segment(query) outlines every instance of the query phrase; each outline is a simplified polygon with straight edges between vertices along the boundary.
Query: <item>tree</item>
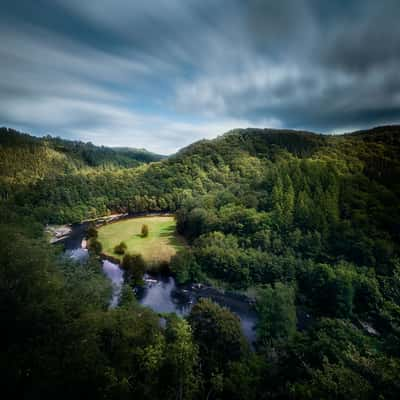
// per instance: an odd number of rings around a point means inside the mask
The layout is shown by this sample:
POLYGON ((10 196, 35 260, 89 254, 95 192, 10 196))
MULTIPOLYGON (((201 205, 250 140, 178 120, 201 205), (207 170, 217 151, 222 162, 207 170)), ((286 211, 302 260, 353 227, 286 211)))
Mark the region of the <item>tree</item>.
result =
POLYGON ((119 244, 114 247, 114 253, 121 255, 122 255, 126 252, 127 248, 127 246, 125 242, 121 241, 119 244))
POLYGON ((143 237, 147 237, 149 234, 149 228, 147 224, 143 224, 141 230, 141 236, 143 237))
POLYGON ((360 374, 342 365, 331 364, 326 359, 323 366, 323 370, 311 370, 311 380, 305 383, 298 383, 293 386, 293 392, 294 398, 302 400, 324 399, 329 400, 344 399, 361 400, 374 398, 372 388, 369 382, 360 374))
POLYGON ((352 313, 353 308, 354 290, 352 279, 352 277, 347 271, 339 270, 337 273, 335 281, 332 283, 335 289, 336 311, 336 316, 340 318, 348 318, 352 313))
POLYGON ((290 339, 296 331, 296 310, 294 302, 295 300, 295 293, 293 288, 282 283, 278 282, 273 286, 270 285, 260 290, 258 294, 257 307, 259 314, 259 320, 257 330, 259 343, 265 346, 270 346, 279 341, 290 339))
POLYGON ((102 251, 102 244, 95 238, 91 238, 88 242, 88 248, 89 250, 94 252, 97 255, 101 253, 102 251))
POLYGON ((166 339, 167 339, 166 354, 166 368, 168 372, 168 383, 174 393, 174 398, 180 400, 193 398, 199 387, 200 380, 196 370, 195 371, 198 361, 198 347, 193 341, 192 330, 188 322, 172 314, 167 320, 166 339))
POLYGON ((299 275, 299 286, 302 292, 307 295, 315 309, 322 314, 342 318, 346 318, 351 315, 353 307, 354 292, 353 281, 356 272, 351 270, 351 264, 339 264, 334 268, 327 264, 315 264, 311 263, 301 277, 299 275))
POLYGON ((194 337, 199 346, 199 354, 204 363, 204 369, 209 375, 213 372, 225 370, 228 362, 241 360, 248 351, 248 344, 242 332, 239 318, 226 308, 220 306, 209 299, 202 299, 193 307, 188 319, 192 328, 194 337))
POLYGON ((273 219, 278 229, 285 224, 284 216, 285 214, 285 194, 282 180, 279 174, 278 175, 273 187, 271 196, 273 212, 274 218, 273 219))
POLYGON ((118 305, 120 306, 118 307, 123 307, 132 309, 138 306, 138 301, 135 296, 134 292, 131 286, 127 284, 123 284, 121 291, 121 292, 118 305))
POLYGON ((284 186, 284 193, 282 205, 283 205, 284 224, 288 226, 292 224, 293 220, 293 216, 294 206, 295 195, 293 186, 292 181, 289 175, 285 175, 283 180, 284 186))
POLYGON ((125 254, 122 261, 122 267, 126 274, 126 281, 134 286, 143 284, 143 275, 146 269, 146 264, 141 254, 125 254))
POLYGON ((65 294, 62 289, 62 279, 56 268, 51 250, 39 241, 32 240, 25 237, 11 226, 0 225, 0 294, 2 329, 2 339, 0 345, 0 367, 4 374, 1 378, 1 383, 5 394, 11 398, 23 398, 33 394, 49 375, 48 371, 55 367, 54 358, 49 355, 48 343, 54 343, 61 326, 66 322, 63 313, 65 294), (32 382, 31 372, 37 376, 38 382, 32 382), (46 341, 41 339, 47 337, 46 341))
POLYGON ((202 275, 201 268, 190 250, 183 250, 178 253, 171 259, 170 268, 176 278, 177 282, 181 284, 194 281, 200 279, 202 275))
POLYGON ((196 240, 194 253, 196 257, 197 262, 205 272, 214 277, 230 283, 236 287, 244 287, 247 285, 249 276, 249 267, 242 261, 245 255, 245 251, 239 248, 237 237, 231 234, 225 235, 221 232, 213 232, 201 236, 196 240))
POLYGON ((87 229, 87 235, 88 239, 93 239, 91 238, 97 239, 98 237, 98 231, 95 224, 94 223, 90 223, 87 229))

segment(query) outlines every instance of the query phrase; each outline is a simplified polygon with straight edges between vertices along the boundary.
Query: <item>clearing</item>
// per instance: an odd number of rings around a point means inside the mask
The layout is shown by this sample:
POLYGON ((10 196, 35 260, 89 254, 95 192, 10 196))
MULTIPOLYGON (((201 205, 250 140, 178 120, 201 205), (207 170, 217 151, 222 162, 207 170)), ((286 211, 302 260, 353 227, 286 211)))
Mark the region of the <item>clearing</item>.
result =
POLYGON ((126 243, 127 247, 127 253, 140 253, 147 263, 156 264, 165 261, 169 262, 171 257, 181 248, 184 246, 184 240, 175 233, 176 222, 173 216, 147 216, 145 217, 135 217, 104 225, 98 229, 98 240, 101 242, 104 254, 122 260, 123 255, 114 254, 114 247, 122 241, 126 243), (149 228, 149 233, 147 237, 141 237, 141 229, 145 223, 149 228))

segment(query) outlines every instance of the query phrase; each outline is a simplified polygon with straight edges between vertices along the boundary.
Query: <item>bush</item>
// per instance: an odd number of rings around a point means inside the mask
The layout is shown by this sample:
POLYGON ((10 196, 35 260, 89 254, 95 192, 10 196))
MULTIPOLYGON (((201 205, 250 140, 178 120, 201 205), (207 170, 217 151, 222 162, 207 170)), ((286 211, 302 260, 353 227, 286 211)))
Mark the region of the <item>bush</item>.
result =
POLYGON ((117 245, 114 248, 114 253, 121 255, 122 255, 126 252, 127 248, 127 247, 126 243, 122 241, 117 245))
POLYGON ((90 224, 87 229, 87 236, 89 239, 93 239, 91 238, 97 239, 98 235, 98 232, 96 227, 94 223, 90 223, 90 224))
POLYGON ((143 224, 141 229, 141 233, 142 237, 147 237, 149 234, 149 228, 147 224, 143 224))
POLYGON ((171 262, 170 269, 174 274, 178 283, 181 284, 198 280, 202 280, 202 275, 200 266, 197 263, 195 258, 191 252, 187 250, 183 250, 172 257, 171 262))
POLYGON ((96 239, 95 238, 91 238, 88 242, 88 249, 98 255, 99 254, 102 252, 102 246, 100 242, 96 239))
POLYGON ((146 264, 141 254, 126 254, 123 258, 122 264, 122 268, 125 272, 126 281, 130 284, 134 286, 143 284, 143 275, 146 269, 146 264))
POLYGON ((269 346, 278 341, 285 341, 293 337, 296 331, 296 318, 295 291, 293 287, 277 282, 274 286, 268 285, 258 291, 257 308, 259 315, 257 330, 258 341, 261 346, 269 346))

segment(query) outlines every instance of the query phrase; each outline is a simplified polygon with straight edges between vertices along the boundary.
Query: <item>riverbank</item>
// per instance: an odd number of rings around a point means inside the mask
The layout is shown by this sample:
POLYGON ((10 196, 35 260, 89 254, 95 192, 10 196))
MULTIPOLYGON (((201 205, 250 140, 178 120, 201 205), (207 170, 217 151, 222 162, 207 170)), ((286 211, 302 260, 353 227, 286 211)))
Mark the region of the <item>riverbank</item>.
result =
MULTIPOLYGON (((145 283, 144 287, 136 291, 139 303, 150 308, 159 314, 172 312, 184 317, 190 313, 192 307, 202 298, 209 298, 222 306, 226 307, 239 317, 243 331, 250 344, 254 343, 256 336, 255 329, 258 319, 253 300, 241 293, 231 292, 225 289, 217 288, 207 284, 198 283, 183 285, 178 285, 172 275, 147 272, 145 276, 145 283)), ((101 257, 101 266, 105 275, 110 279, 113 285, 113 294, 110 300, 110 307, 117 307, 123 283, 123 271, 120 267, 119 260, 114 260, 112 256, 103 255, 101 257)), ((82 256, 87 257, 87 250, 82 249, 82 243, 85 238, 89 222, 72 225, 69 235, 58 242, 63 244, 67 254, 76 259, 82 256)), ((118 218, 130 218, 135 216, 124 216, 118 218)))
POLYGON ((45 228, 45 232, 48 236, 49 238, 49 242, 52 244, 56 243, 66 238, 71 234, 72 228, 70 224, 65 224, 67 225, 47 225, 45 228))
POLYGON ((202 298, 208 298, 218 304, 227 308, 239 317, 243 332, 250 344, 253 345, 256 339, 256 327, 258 320, 258 315, 256 311, 254 302, 249 298, 241 294, 230 292, 225 292, 207 285, 197 283, 181 285, 177 284, 173 276, 157 274, 156 275, 146 274, 144 279, 145 285, 136 291, 140 303, 149 307, 159 314, 171 313, 172 312, 184 317, 188 315, 195 304, 202 298))

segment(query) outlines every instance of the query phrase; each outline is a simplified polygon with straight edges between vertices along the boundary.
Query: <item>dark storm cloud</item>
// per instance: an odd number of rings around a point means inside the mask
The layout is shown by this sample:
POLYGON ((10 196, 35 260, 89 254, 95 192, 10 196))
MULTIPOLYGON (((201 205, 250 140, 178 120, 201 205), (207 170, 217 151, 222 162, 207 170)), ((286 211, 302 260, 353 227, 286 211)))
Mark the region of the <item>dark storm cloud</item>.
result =
POLYGON ((342 69, 348 72, 364 73, 374 68, 399 62, 400 48, 400 26, 399 22, 400 10, 400 5, 398 1, 387 0, 385 1, 376 1, 369 4, 365 8, 360 4, 359 12, 355 14, 352 20, 347 20, 345 25, 338 26, 329 33, 329 41, 327 46, 321 48, 322 62, 326 65, 342 69))
POLYGON ((394 0, 349 1, 291 0, 272 1, 164 0, 139 2, 126 0, 100 0, 88 2, 77 0, 56 0, 24 1, 4 1, 0 18, 0 123, 40 133, 50 133, 112 145, 128 145, 145 147, 162 152, 170 152, 199 138, 215 136, 230 128, 248 126, 271 126, 336 131, 400 121, 400 5, 394 0))

